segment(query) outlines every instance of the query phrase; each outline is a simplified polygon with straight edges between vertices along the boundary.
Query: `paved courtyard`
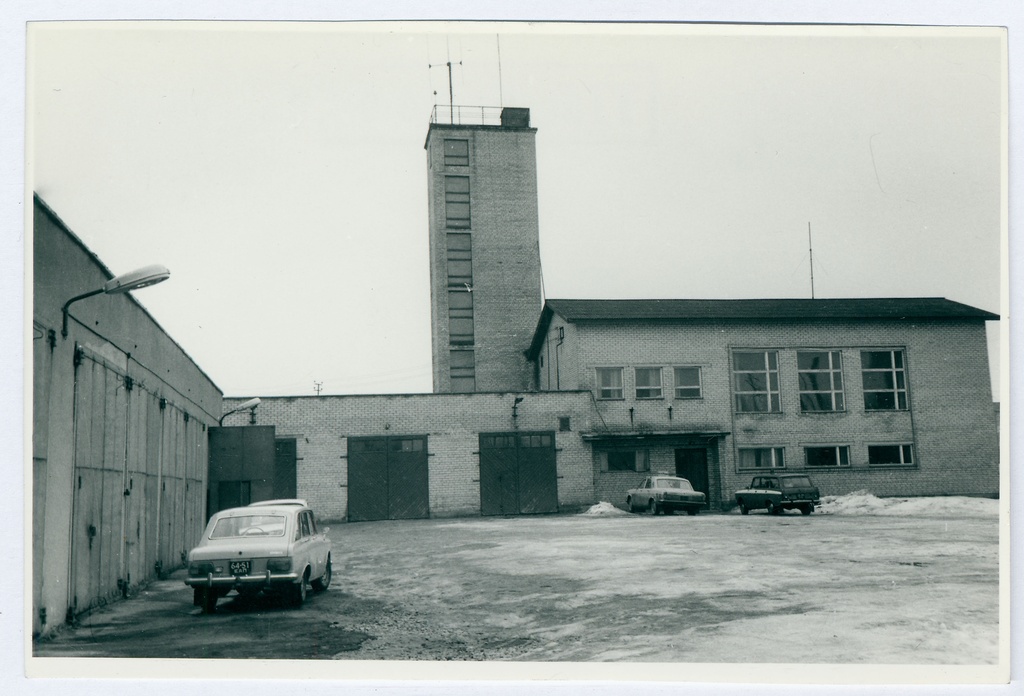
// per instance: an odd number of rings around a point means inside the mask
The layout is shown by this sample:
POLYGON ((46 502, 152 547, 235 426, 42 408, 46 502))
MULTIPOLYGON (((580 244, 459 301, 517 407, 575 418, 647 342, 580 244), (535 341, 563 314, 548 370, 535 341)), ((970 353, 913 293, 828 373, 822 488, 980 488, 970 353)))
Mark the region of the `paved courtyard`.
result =
POLYGON ((985 665, 998 662, 998 528, 994 501, 970 501, 961 507, 917 505, 911 514, 784 514, 702 514, 696 517, 629 515, 601 505, 583 515, 402 521, 331 525, 335 564, 334 584, 297 611, 268 600, 222 599, 214 616, 201 615, 179 573, 151 585, 134 597, 94 612, 77 627, 34 645, 35 656, 417 660, 841 663, 985 665))

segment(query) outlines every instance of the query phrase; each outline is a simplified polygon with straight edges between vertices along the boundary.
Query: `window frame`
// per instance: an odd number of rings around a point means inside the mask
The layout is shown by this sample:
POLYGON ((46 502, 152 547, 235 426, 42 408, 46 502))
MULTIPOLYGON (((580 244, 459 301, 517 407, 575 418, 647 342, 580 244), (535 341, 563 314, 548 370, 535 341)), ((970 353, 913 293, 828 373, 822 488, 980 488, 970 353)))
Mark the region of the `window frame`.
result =
POLYGON ((471 192, 470 177, 465 175, 444 175, 445 227, 449 229, 471 229, 471 192), (465 183, 465 190, 455 190, 449 185, 457 181, 465 183), (455 206, 465 205, 465 215, 454 214, 455 206))
POLYGON ((610 448, 597 451, 598 455, 602 460, 600 469, 606 473, 641 473, 650 472, 650 450, 646 448, 610 448), (628 467, 620 467, 612 468, 612 459, 610 455, 618 455, 633 454, 633 463, 632 468, 628 467))
POLYGON ((907 358, 905 348, 881 348, 877 349, 861 349, 860 354, 861 362, 862 390, 864 402, 864 408, 866 412, 878 412, 909 411, 911 407, 909 393, 909 383, 907 371, 907 358), (869 388, 865 382, 869 374, 884 374, 891 375, 892 388, 887 389, 869 388), (888 353, 890 358, 890 366, 886 368, 866 368, 865 354, 879 354, 888 353), (868 400, 870 395, 880 394, 888 394, 893 396, 893 407, 869 406, 868 400), (895 357, 900 355, 899 362, 895 357), (900 386, 901 377, 903 387, 900 386))
POLYGON ((462 167, 469 167, 469 140, 462 138, 445 138, 443 145, 443 159, 445 167, 457 166, 462 167), (455 144, 460 143, 465 145, 465 154, 454 154, 450 153, 449 144, 455 144))
POLYGON ((917 466, 916 456, 913 443, 905 442, 897 443, 876 443, 867 445, 868 455, 868 466, 872 468, 895 467, 904 468, 917 466), (899 452, 900 462, 872 462, 872 450, 878 448, 896 448, 899 452), (909 462, 907 459, 909 453, 909 462))
POLYGON ((703 370, 701 365, 676 365, 672 367, 673 383, 673 398, 676 400, 691 400, 704 398, 703 389, 703 370), (696 387, 689 385, 680 387, 680 381, 678 376, 680 370, 696 370, 697 382, 696 387), (697 392, 697 396, 682 396, 679 392, 680 389, 693 389, 696 388, 697 392))
POLYGON ((803 447, 804 451, 804 464, 806 468, 819 470, 822 469, 833 469, 850 468, 851 464, 850 450, 850 446, 845 444, 840 444, 836 445, 807 445, 803 447), (836 455, 835 464, 812 464, 810 454, 812 450, 832 450, 836 455))
POLYGON ((737 414, 782 414, 781 391, 781 380, 779 354, 777 349, 734 348, 731 352, 732 363, 731 368, 732 376, 733 406, 737 414), (741 370, 737 368, 737 356, 742 354, 755 354, 763 356, 764 362, 764 369, 753 370, 747 369, 741 370), (742 390, 738 389, 741 375, 764 375, 765 390, 750 389, 742 390), (767 409, 743 408, 741 402, 742 397, 752 398, 761 395, 765 396, 767 409), (774 356, 774 369, 772 365, 771 356, 774 356))
POLYGON ((785 446, 770 446, 744 447, 737 447, 737 461, 736 463, 738 472, 758 472, 782 470, 786 468, 785 457, 785 446), (766 467, 752 466, 744 466, 742 452, 766 452, 770 453, 771 464, 766 467))
POLYGON ((619 401, 624 400, 624 367, 595 367, 595 399, 603 401, 619 401), (607 396, 603 394, 606 389, 603 385, 601 377, 602 373, 608 371, 618 371, 619 383, 617 388, 608 386, 607 390, 617 390, 618 395, 607 396))
POLYGON ((796 352, 798 393, 801 413, 808 414, 842 413, 846 411, 845 380, 843 365, 842 351, 837 349, 798 349, 796 352), (810 369, 801 367, 801 355, 824 354, 828 359, 828 366, 824 368, 816 368, 810 369), (803 382, 803 375, 827 375, 829 389, 805 389, 803 382), (828 394, 831 405, 829 409, 805 408, 804 395, 813 395, 817 397, 828 394), (836 375, 840 386, 836 386, 836 375), (838 358, 838 367, 834 362, 838 358))
POLYGON ((663 399, 664 390, 663 369, 661 366, 639 366, 634 368, 634 396, 636 400, 656 400, 663 399), (640 386, 640 371, 657 371, 657 386, 649 385, 640 386), (641 397, 641 390, 652 393, 641 397))

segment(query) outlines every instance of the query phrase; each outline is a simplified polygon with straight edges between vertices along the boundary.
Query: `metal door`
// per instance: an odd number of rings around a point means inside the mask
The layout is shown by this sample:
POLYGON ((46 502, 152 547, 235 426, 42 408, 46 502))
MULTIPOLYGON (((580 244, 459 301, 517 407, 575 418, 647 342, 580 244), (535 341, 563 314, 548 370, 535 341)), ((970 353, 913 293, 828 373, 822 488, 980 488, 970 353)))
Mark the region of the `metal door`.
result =
POLYGON ((707 461, 707 448, 683 448, 675 450, 676 470, 676 475, 689 480, 694 489, 704 493, 707 499, 710 500, 709 481, 707 461))
POLYGON ((557 476, 553 432, 535 433, 513 433, 481 434, 480 439, 480 475, 481 515, 523 514, 557 512, 557 476))
POLYGON ((365 521, 389 519, 416 519, 429 517, 429 483, 427 459, 427 438, 423 436, 399 436, 401 437, 350 438, 348 448, 348 517, 350 521, 365 521))

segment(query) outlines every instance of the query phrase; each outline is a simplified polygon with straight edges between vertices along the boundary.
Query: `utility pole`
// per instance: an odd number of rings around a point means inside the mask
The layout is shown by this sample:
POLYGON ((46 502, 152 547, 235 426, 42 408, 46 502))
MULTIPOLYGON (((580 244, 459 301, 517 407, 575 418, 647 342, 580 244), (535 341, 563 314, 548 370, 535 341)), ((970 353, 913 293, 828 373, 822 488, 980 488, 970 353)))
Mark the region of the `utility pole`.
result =
POLYGON ((319 396, 321 392, 323 383, 322 381, 314 381, 314 390, 316 395, 319 396))

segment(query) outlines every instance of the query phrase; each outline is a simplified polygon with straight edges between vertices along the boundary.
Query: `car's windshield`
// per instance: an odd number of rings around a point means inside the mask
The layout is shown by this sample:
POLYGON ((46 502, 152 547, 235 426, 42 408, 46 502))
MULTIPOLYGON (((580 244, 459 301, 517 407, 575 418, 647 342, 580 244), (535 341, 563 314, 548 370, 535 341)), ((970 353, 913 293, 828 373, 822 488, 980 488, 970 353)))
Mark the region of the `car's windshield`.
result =
POLYGON ((284 536, 286 518, 281 515, 258 514, 225 517, 217 521, 210 536, 211 539, 217 539, 246 536, 284 536))
POLYGON ((800 487, 811 487, 812 485, 808 477, 790 477, 781 479, 783 487, 789 488, 800 487))
POLYGON ((692 490, 692 487, 689 482, 683 479, 668 478, 664 479, 658 479, 656 486, 662 488, 669 488, 687 490, 692 490))

